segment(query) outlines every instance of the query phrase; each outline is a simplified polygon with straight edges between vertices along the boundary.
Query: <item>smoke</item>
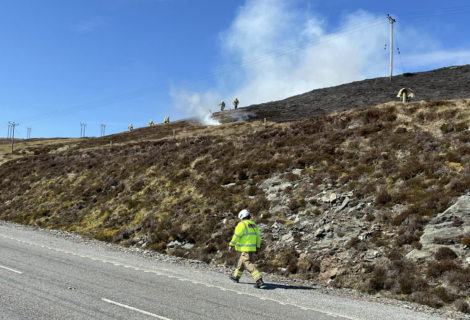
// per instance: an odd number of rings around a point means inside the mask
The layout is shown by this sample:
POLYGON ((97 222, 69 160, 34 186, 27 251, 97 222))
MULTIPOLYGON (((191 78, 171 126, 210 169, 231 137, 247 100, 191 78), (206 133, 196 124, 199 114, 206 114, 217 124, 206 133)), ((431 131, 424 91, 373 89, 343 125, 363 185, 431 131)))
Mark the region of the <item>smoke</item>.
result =
POLYGON ((211 92, 207 92, 202 94, 189 93, 185 91, 177 91, 173 88, 170 92, 174 105, 179 109, 184 111, 188 114, 194 116, 199 119, 202 124, 209 125, 219 125, 220 123, 216 120, 212 118, 212 112, 210 108, 214 106, 215 102, 220 101, 220 96, 211 92))
MULTIPOLYGON (((194 92, 173 88, 171 94, 175 107, 197 115, 205 112, 209 106, 216 106, 222 98, 227 102, 237 97, 240 101, 240 107, 282 99, 316 89, 389 74, 389 52, 383 49, 389 38, 389 22, 383 15, 376 15, 360 10, 347 15, 335 26, 329 25, 327 19, 318 14, 299 9, 297 1, 273 0, 247 0, 239 10, 229 28, 220 33, 219 38, 222 66, 239 62, 241 67, 229 73, 218 74, 215 72, 217 86, 205 92, 194 92), (273 53, 283 48, 294 48, 287 54, 277 55, 269 60, 273 53), (378 25, 364 25, 364 22, 369 22, 378 20, 378 25), (260 59, 253 60, 254 56, 260 59)), ((401 34, 412 35, 414 47, 420 49, 424 47, 438 49, 438 43, 420 31, 419 37, 413 36, 418 32, 410 28, 401 34)), ((413 54, 413 61, 419 60, 419 54, 413 54)), ((401 69, 397 62, 394 74, 401 69)), ((432 57, 429 53, 427 58, 432 57)))

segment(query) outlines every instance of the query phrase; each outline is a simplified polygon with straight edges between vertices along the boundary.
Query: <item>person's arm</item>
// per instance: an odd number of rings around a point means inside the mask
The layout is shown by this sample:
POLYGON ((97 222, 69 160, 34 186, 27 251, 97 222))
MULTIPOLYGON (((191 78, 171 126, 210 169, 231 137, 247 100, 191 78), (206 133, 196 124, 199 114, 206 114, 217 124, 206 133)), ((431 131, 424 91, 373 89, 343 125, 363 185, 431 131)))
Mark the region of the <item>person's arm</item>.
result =
POLYGON ((244 233, 245 229, 242 223, 239 223, 235 229, 234 236, 233 234, 232 239, 229 245, 229 250, 231 250, 231 248, 236 246, 240 240, 244 233))
POLYGON ((257 231, 255 231, 257 235, 257 249, 260 249, 261 245, 262 238, 261 235, 260 231, 257 225, 256 230, 257 231))

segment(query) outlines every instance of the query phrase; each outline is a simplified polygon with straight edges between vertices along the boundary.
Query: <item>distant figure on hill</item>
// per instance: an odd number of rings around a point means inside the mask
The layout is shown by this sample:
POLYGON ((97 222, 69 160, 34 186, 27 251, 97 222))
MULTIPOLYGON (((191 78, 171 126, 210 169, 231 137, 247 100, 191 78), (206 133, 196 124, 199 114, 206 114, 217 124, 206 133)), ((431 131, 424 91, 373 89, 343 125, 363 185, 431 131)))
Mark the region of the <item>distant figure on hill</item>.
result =
POLYGON ((224 111, 225 107, 225 103, 223 99, 219 105, 221 107, 221 111, 224 111))
POLYGON ((239 102, 238 98, 236 97, 234 101, 233 100, 234 109, 236 110, 238 106, 239 102))
POLYGON ((133 124, 131 123, 128 128, 130 133, 131 130, 132 132, 133 130, 133 124))
POLYGON ((149 126, 153 126, 154 124, 153 120, 151 119, 149 122, 149 126))
POLYGON ((168 116, 164 118, 164 122, 165 124, 169 124, 170 122, 170 116, 168 116))
POLYGON ((412 99, 414 98, 414 94, 411 88, 402 88, 399 92, 397 96, 398 98, 402 98, 403 103, 407 103, 408 102, 412 99))

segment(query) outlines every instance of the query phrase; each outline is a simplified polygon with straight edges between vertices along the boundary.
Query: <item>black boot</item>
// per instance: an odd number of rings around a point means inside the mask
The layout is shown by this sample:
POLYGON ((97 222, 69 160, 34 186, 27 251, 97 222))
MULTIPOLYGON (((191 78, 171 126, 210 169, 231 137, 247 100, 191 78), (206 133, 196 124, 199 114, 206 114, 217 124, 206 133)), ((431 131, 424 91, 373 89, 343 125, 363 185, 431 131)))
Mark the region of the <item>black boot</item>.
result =
POLYGON ((254 286, 254 287, 258 289, 266 287, 266 284, 262 281, 264 280, 260 279, 258 280, 257 280, 254 286))
POLYGON ((232 275, 231 274, 229 278, 233 281, 237 283, 239 283, 239 278, 236 277, 232 275))

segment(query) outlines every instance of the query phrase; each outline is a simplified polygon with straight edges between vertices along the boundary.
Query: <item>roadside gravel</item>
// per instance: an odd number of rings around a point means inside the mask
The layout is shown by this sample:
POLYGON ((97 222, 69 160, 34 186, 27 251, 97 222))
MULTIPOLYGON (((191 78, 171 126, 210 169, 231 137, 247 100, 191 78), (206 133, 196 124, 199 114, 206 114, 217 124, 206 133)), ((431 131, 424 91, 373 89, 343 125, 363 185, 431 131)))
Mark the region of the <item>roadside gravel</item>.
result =
MULTIPOLYGON (((350 289, 339 289, 318 284, 313 282, 283 277, 275 274, 263 273, 263 278, 266 282, 297 287, 308 287, 312 288, 318 293, 344 298, 369 302, 380 303, 386 305, 399 307, 447 319, 470 319, 470 315, 452 310, 448 307, 437 309, 422 305, 405 301, 401 301, 390 297, 379 295, 372 296, 350 289)), ((73 242, 104 248, 111 251, 120 252, 171 264, 175 264, 191 268, 230 275, 234 270, 233 268, 213 263, 209 264, 199 261, 157 253, 138 248, 130 248, 83 237, 79 235, 64 231, 44 229, 12 223, 0 220, 0 225, 38 232, 52 237, 61 238, 73 242)))

